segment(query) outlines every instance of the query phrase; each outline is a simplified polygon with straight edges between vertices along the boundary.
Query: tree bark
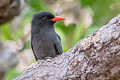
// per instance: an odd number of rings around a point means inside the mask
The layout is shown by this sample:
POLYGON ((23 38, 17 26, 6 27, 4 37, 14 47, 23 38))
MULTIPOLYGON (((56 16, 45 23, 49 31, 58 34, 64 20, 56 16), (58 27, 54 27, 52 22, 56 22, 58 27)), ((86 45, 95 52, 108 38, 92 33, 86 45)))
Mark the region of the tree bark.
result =
POLYGON ((98 30, 92 34, 79 41, 75 46, 65 53, 64 53, 61 55, 54 58, 48 58, 45 60, 40 60, 35 63, 32 64, 28 69, 15 79, 16 80, 120 80, 120 15, 118 15, 118 16, 112 19, 109 23, 98 30))

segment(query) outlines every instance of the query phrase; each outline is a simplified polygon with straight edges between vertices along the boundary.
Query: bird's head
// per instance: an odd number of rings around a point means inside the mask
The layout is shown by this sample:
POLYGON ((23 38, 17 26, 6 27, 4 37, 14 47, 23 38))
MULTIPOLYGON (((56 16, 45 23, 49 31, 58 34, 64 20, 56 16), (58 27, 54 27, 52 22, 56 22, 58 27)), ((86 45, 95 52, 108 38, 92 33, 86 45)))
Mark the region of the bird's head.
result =
POLYGON ((48 12, 44 12, 46 11, 42 12, 44 11, 37 13, 34 15, 33 14, 32 24, 36 24, 45 25, 53 25, 56 21, 65 20, 65 18, 59 16, 55 16, 52 14, 48 12))

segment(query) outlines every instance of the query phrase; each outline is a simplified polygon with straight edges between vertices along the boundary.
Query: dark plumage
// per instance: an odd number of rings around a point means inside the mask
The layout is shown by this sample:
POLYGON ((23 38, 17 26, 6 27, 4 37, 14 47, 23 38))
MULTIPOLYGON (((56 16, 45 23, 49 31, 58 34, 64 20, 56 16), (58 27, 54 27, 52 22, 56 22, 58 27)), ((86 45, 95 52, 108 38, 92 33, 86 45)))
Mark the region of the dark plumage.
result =
POLYGON ((57 56, 58 55, 62 54, 63 50, 62 51, 61 41, 59 35, 55 32, 54 27, 54 25, 55 21, 60 20, 64 20, 64 18, 54 18, 56 17, 52 14, 48 12, 40 12, 36 14, 33 17, 32 22, 31 37, 31 46, 36 59, 36 60, 41 59, 45 59, 47 57, 53 57, 53 58, 57 56))

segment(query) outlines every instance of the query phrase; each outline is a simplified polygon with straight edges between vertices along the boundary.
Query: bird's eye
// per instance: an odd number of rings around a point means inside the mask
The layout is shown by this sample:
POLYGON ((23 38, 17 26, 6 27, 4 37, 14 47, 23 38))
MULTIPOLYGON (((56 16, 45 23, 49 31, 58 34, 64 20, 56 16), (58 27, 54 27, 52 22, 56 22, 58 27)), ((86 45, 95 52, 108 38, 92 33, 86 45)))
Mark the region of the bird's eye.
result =
POLYGON ((41 19, 43 20, 48 19, 48 17, 46 16, 41 19))

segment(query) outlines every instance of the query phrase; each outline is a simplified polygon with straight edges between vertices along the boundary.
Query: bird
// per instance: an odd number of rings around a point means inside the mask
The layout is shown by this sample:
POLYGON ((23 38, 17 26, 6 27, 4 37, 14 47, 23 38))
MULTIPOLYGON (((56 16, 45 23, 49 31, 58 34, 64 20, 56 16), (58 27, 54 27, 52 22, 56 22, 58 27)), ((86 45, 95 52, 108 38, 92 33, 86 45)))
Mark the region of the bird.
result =
POLYGON ((33 51, 36 61, 39 60, 46 59, 47 57, 51 57, 53 58, 63 53, 63 49, 62 48, 60 36, 56 33, 54 29, 54 24, 57 22, 55 21, 66 20, 64 17, 56 16, 55 17, 52 13, 45 11, 41 11, 33 15, 31 28, 31 47, 33 51))

